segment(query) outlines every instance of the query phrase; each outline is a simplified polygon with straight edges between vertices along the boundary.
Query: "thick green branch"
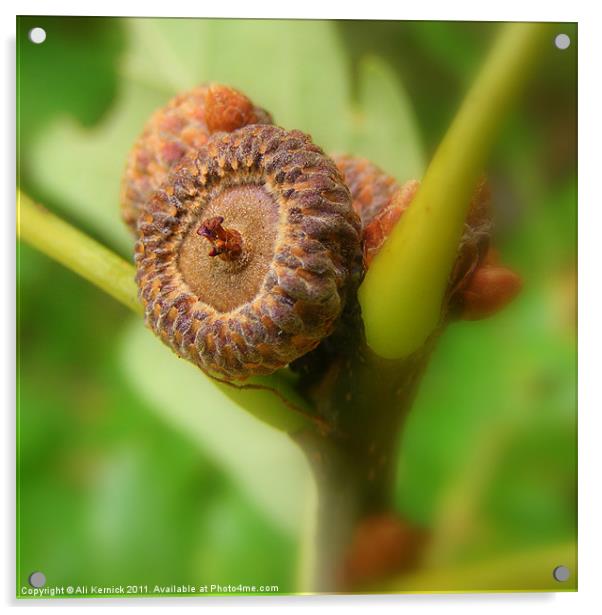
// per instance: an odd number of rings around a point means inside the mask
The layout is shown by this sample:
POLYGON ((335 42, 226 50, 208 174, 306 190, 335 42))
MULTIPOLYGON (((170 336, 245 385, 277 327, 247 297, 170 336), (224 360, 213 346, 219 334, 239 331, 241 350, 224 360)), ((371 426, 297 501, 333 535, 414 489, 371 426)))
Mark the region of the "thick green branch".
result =
POLYGON ((515 23, 504 26, 474 85, 470 91, 428 168, 416 198, 371 265, 359 293, 368 343, 377 354, 387 358, 402 358, 419 349, 438 324, 450 273, 457 254, 458 246, 472 192, 483 169, 498 128, 517 92, 530 75, 539 52, 546 40, 549 25, 515 23))
MULTIPOLYGON (((144 310, 137 297, 137 287, 134 280, 135 270, 133 266, 102 245, 45 209, 33 202, 31 198, 19 190, 17 194, 18 202, 17 225, 18 236, 29 244, 91 282, 140 316, 144 310)), ((240 388, 213 380, 223 393, 259 419, 286 433, 294 433, 311 424, 311 410, 306 401, 297 393, 285 374, 276 374, 268 377, 249 379, 245 386, 250 388, 240 388)))

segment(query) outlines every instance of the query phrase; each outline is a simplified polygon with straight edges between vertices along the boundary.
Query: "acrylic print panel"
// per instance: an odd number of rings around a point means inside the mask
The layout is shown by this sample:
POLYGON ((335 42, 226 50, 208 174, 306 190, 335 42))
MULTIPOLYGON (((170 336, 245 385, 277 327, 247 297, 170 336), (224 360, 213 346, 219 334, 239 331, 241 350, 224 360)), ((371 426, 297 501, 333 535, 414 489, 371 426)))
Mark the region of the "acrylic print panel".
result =
POLYGON ((250 594, 556 591, 576 590, 576 24, 128 19, 22 16, 18 21, 18 107, 19 231, 17 595, 22 598, 250 594))

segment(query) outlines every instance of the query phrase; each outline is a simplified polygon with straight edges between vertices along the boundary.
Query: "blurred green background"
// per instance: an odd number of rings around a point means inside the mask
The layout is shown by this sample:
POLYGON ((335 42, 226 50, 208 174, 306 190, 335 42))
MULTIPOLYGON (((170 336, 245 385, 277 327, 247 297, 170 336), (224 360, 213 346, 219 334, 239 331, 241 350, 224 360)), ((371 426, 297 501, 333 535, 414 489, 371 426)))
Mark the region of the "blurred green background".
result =
MULTIPOLYGON (((23 243, 19 247, 18 572, 18 589, 34 569, 43 571, 51 585, 211 583, 275 584, 283 592, 296 592, 303 533, 314 491, 303 457, 287 439, 236 408, 194 369, 173 356, 122 305, 23 243)), ((433 534, 422 572, 391 581, 391 589, 559 589, 576 587, 576 186, 576 25, 557 24, 573 41, 566 51, 556 49, 551 38, 539 69, 503 129, 487 172, 492 185, 500 252, 524 279, 524 292, 507 310, 488 321, 451 325, 436 351, 404 433, 397 492, 398 511, 433 534), (573 576, 561 588, 552 578, 552 567, 570 563, 573 576)), ((368 157, 401 180, 421 176, 494 37, 499 24, 448 22, 311 22, 20 17, 17 28, 19 179, 22 188, 49 208, 131 260, 132 242, 118 216, 119 182, 127 151, 150 113, 177 92, 209 79, 238 87, 271 112, 279 125, 308 131, 326 151, 345 151, 368 157), (34 46, 26 36, 33 26, 45 28, 47 40, 34 46)))

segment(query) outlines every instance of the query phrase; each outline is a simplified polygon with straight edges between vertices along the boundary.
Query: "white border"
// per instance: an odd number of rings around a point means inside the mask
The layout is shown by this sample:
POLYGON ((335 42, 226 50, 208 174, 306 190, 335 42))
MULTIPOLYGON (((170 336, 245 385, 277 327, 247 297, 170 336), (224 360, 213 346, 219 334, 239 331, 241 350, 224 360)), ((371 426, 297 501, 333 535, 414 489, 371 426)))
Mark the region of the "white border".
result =
MULTIPOLYGON (((580 12, 586 10, 587 3, 577 0, 570 3, 554 1, 528 3, 520 0, 506 0, 496 6, 485 6, 482 2, 459 0, 453 2, 425 0, 418 3, 392 3, 387 0, 372 0, 368 2, 351 4, 325 0, 307 0, 303 2, 259 1, 231 0, 227 2, 211 2, 195 3, 184 0, 171 0, 167 3, 154 0, 147 0, 143 4, 130 0, 111 0, 81 3, 76 0, 53 0, 51 6, 42 1, 23 1, 6 4, 18 14, 97 15, 112 16, 142 15, 147 16, 200 17, 298 18, 313 19, 375 19, 408 20, 537 21, 578 21, 580 12)), ((587 12, 594 13, 588 7, 587 12)))
POLYGON ((2 8, 3 52, 2 81, 6 95, 2 97, 2 118, 8 141, 2 149, 2 177, 7 196, 3 213, 4 298, 1 303, 2 347, 0 376, 6 403, 3 409, 2 500, 3 555, 1 559, 2 601, 10 607, 28 607, 36 610, 51 607, 140 608, 157 608, 165 612, 179 606, 213 610, 219 604, 221 612, 243 605, 262 608, 306 607, 318 612, 328 609, 353 611, 371 606, 387 611, 420 609, 421 613, 440 613, 443 606, 448 613, 460 613, 507 612, 510 607, 515 614, 582 612, 600 603, 597 589, 599 582, 602 513, 600 491, 600 456, 602 432, 602 397, 598 388, 602 346, 599 320, 602 316, 601 273, 602 198, 596 184, 600 177, 602 135, 600 130, 601 90, 599 75, 601 52, 600 45, 602 21, 592 2, 531 2, 507 0, 496 4, 470 1, 404 3, 392 8, 390 0, 371 0, 358 6, 314 0, 299 2, 256 2, 240 1, 191 3, 174 0, 164 3, 147 0, 144 4, 123 0, 106 0, 102 3, 56 0, 49 6, 46 2, 5 2, 2 8), (14 188, 15 166, 14 140, 15 14, 110 15, 140 15, 142 5, 145 15, 170 16, 384 19, 494 20, 579 22, 579 331, 579 463, 579 592, 563 594, 501 594, 260 598, 215 598, 141 601, 95 600, 40 603, 14 600, 14 283, 14 188))

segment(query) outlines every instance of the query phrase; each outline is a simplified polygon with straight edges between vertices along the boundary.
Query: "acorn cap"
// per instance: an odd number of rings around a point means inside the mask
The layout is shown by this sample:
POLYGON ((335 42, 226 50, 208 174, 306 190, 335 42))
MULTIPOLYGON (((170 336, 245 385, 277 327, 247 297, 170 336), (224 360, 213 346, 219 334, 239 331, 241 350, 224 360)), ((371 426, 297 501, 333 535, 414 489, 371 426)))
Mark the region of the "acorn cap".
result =
POLYGON ((232 379, 243 379, 252 374, 269 374, 316 347, 333 329, 349 295, 356 292, 362 271, 359 219, 352 210, 350 193, 334 163, 303 133, 266 125, 254 125, 210 137, 194 156, 185 157, 149 201, 138 219, 138 241, 136 245, 137 282, 148 325, 175 351, 208 372, 232 379))
POLYGON ((246 96, 230 87, 218 84, 205 84, 176 96, 151 116, 129 154, 121 189, 122 218, 134 233, 139 213, 154 191, 162 184, 170 170, 186 155, 195 152, 204 145, 212 134, 223 131, 231 131, 250 124, 272 124, 272 119, 269 113, 253 104, 246 96))

